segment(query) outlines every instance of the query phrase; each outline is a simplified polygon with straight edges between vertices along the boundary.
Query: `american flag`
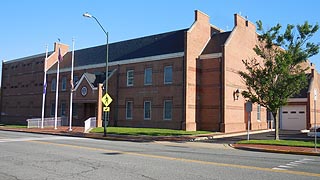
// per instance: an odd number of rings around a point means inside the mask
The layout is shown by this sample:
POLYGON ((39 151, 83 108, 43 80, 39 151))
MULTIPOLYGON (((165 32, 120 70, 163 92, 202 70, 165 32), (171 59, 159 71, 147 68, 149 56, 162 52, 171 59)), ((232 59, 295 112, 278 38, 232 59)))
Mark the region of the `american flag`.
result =
POLYGON ((60 48, 59 49, 58 59, 60 63, 61 62, 63 61, 63 57, 62 57, 60 48))

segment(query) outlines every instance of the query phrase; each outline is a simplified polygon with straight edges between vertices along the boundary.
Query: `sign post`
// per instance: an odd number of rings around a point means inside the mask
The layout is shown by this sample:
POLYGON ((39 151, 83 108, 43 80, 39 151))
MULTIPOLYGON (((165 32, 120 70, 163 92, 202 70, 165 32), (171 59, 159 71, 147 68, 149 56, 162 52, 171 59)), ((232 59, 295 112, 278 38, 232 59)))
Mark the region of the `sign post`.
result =
MULTIPOLYGON (((104 96, 103 96, 101 100, 102 102, 105 106, 104 108, 103 106, 103 111, 106 113, 110 111, 110 107, 107 106, 114 100, 109 96, 108 92, 107 94, 106 92, 104 96)), ((106 135, 106 125, 107 121, 106 123, 107 116, 105 116, 104 123, 104 138, 106 135)))
POLYGON ((252 106, 252 102, 249 101, 245 103, 246 111, 248 114, 248 118, 247 133, 247 139, 249 142, 250 138, 250 128, 251 116, 252 106))
POLYGON ((317 126, 316 119, 317 112, 316 108, 317 94, 317 89, 314 89, 314 142, 315 146, 314 149, 315 147, 315 152, 317 152, 317 130, 316 126, 317 128, 316 124, 317 126))

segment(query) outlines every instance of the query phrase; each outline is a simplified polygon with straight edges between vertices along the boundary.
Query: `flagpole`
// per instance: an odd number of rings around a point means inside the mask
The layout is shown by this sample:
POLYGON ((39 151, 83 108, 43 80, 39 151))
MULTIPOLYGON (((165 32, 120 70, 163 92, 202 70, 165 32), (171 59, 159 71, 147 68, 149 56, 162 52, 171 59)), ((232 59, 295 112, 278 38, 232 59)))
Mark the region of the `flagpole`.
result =
POLYGON ((69 124, 69 131, 72 131, 72 106, 73 96, 74 84, 73 79, 74 63, 74 39, 72 39, 73 46, 72 55, 71 73, 70 84, 71 84, 70 97, 70 110, 69 119, 70 117, 69 124))
POLYGON ((46 45, 46 55, 44 61, 44 75, 43 88, 42 109, 41 124, 41 128, 44 128, 44 120, 45 104, 46 90, 47 86, 46 77, 46 68, 47 64, 48 50, 48 45, 46 45))
POLYGON ((59 82, 59 66, 60 62, 59 57, 61 55, 60 52, 61 54, 60 49, 60 40, 59 43, 59 49, 58 60, 57 69, 56 84, 56 94, 55 109, 55 116, 54 125, 54 129, 57 129, 57 121, 58 105, 58 98, 59 82))

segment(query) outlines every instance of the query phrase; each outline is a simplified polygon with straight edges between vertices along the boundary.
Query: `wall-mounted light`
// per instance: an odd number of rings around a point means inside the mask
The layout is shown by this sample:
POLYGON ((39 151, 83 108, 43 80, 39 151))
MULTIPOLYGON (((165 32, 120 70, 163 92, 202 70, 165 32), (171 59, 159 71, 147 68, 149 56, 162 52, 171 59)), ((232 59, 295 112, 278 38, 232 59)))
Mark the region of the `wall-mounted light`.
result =
POLYGON ((238 89, 237 89, 233 92, 233 96, 234 100, 238 100, 240 94, 240 90, 238 89))

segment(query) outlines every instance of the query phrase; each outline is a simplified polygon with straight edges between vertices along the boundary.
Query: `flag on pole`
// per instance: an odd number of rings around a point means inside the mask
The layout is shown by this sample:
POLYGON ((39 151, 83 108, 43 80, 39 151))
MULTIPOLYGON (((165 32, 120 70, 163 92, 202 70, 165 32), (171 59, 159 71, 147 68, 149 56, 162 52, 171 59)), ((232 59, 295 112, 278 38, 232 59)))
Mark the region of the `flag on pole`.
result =
POLYGON ((63 60, 63 57, 62 57, 60 48, 59 47, 59 51, 58 58, 60 64, 63 60))
POLYGON ((46 94, 47 84, 47 82, 45 80, 43 87, 43 94, 46 94))

